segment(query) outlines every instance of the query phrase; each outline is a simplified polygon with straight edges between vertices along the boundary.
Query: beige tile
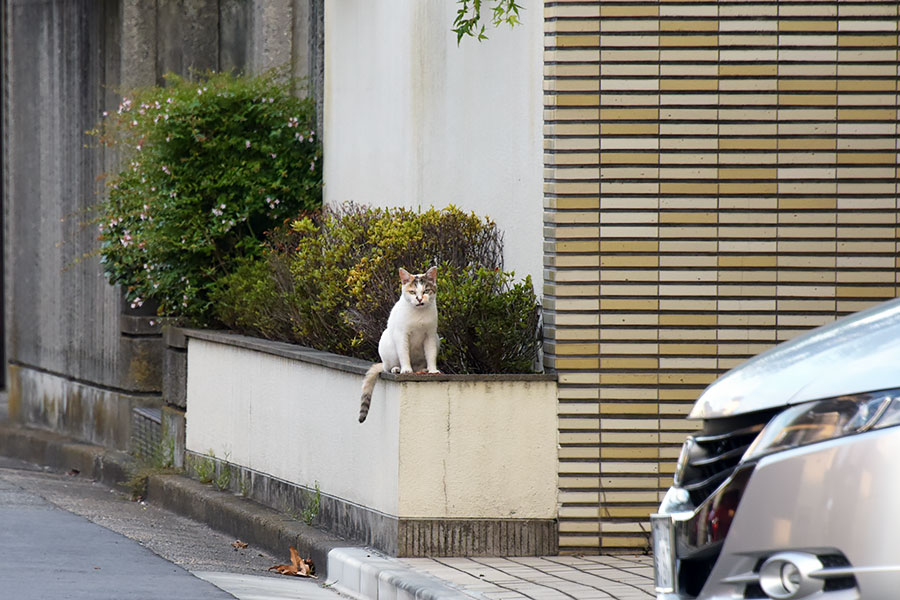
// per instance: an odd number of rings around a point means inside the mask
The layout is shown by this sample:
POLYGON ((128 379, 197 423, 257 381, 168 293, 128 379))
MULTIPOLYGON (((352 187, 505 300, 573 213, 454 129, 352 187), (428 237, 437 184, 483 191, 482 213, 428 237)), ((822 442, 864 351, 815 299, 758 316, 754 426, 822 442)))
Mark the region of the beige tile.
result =
POLYGON ((753 27, 757 27, 761 17, 777 17, 777 6, 764 4, 755 2, 737 2, 733 3, 719 3, 719 16, 732 18, 741 17, 754 17, 754 20, 742 21, 737 22, 748 28, 753 27))
POLYGON ((857 63, 868 63, 891 62, 896 61, 897 55, 896 50, 848 50, 842 49, 838 55, 838 60, 843 61, 857 63))
POLYGON ((862 47, 867 48, 883 46, 884 47, 897 47, 897 37, 896 33, 880 34, 882 35, 874 34, 842 33, 838 38, 838 45, 843 48, 846 47, 862 47))
MULTIPOLYGON (((842 23, 847 22, 849 17, 860 17, 869 19, 880 17, 896 17, 898 13, 897 8, 893 3, 878 4, 874 3, 864 3, 856 5, 847 3, 843 3, 839 5, 839 15, 842 19, 842 23)), ((877 22, 884 21, 879 18, 877 22)))
POLYGON ((649 5, 627 5, 603 4, 600 8, 600 17, 650 17, 659 16, 659 6, 651 4, 649 5))

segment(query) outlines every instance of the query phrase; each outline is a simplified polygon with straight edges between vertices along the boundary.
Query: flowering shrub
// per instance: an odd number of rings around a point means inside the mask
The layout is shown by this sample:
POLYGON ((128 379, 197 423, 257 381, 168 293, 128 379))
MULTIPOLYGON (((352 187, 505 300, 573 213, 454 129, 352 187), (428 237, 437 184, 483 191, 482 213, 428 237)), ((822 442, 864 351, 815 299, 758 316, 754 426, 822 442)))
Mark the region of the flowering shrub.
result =
POLYGON ((540 345, 539 319, 540 309, 529 278, 516 284, 511 273, 502 272, 502 236, 494 223, 451 207, 443 210, 370 209, 349 205, 295 221, 291 230, 273 233, 265 257, 243 263, 238 270, 221 280, 214 295, 217 316, 225 325, 250 334, 295 343, 370 360, 377 360, 377 343, 399 293, 398 267, 402 266, 413 272, 422 272, 435 263, 438 267, 439 334, 443 340, 438 359, 440 368, 447 373, 515 373, 532 371, 540 345))
POLYGON ((196 324, 210 323, 209 294, 217 279, 232 271, 246 257, 259 256, 264 233, 301 211, 321 207, 321 149, 312 126, 315 116, 312 101, 293 97, 290 82, 270 73, 252 78, 210 73, 193 82, 170 74, 166 87, 145 87, 126 95, 115 113, 104 114, 104 122, 93 133, 105 144, 119 149, 123 168, 108 179, 108 199, 101 205, 98 219, 101 260, 110 283, 122 284, 133 307, 149 300, 157 301, 160 315, 181 316, 196 324))

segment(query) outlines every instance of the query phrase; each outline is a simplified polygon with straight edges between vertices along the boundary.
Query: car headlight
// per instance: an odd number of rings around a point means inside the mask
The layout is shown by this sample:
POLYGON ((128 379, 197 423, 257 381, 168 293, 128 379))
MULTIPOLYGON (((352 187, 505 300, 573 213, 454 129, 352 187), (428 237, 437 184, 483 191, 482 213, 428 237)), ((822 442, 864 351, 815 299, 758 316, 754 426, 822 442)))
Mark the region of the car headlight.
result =
POLYGON ((848 396, 844 396, 805 403, 787 408, 772 419, 760 433, 744 454, 742 462, 779 451, 864 432, 868 430, 900 424, 900 388, 848 396))

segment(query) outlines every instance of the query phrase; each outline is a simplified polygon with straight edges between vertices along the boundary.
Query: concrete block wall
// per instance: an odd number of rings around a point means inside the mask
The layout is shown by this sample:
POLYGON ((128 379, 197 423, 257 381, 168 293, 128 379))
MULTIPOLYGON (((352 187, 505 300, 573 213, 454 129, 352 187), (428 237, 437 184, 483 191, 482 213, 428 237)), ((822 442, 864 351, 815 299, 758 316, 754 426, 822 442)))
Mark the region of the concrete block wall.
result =
POLYGON ((560 549, 565 552, 641 549, 647 546, 647 518, 668 486, 681 442, 696 426, 683 418, 702 389, 727 368, 799 332, 898 294, 898 2, 627 1, 545 2, 545 324, 547 366, 558 370, 560 387, 560 549))

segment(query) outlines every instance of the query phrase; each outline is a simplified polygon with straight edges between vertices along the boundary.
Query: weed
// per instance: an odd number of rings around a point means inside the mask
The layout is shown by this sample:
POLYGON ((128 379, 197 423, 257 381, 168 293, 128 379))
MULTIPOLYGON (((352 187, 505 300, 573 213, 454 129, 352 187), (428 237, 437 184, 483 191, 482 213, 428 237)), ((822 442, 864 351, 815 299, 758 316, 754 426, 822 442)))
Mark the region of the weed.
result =
POLYGON ((229 489, 231 482, 231 466, 227 463, 227 455, 225 461, 221 464, 216 477, 213 483, 218 490, 223 491, 229 489))
POLYGON ((192 470, 200 482, 206 484, 212 483, 216 476, 215 456, 214 452, 211 448, 208 452, 208 457, 201 458, 192 456, 189 461, 192 470))
POLYGON ((313 522, 318 515, 321 504, 321 495, 318 480, 315 483, 315 495, 308 491, 306 493, 305 504, 307 505, 300 513, 301 520, 308 525, 312 525, 313 522))
POLYGON ((173 436, 168 433, 168 422, 163 419, 162 428, 162 441, 154 446, 150 458, 150 462, 153 467, 160 469, 169 469, 174 467, 175 449, 175 441, 173 436))
POLYGON ((144 467, 139 467, 130 472, 130 477, 125 481, 118 484, 129 491, 131 501, 141 501, 146 497, 148 481, 151 471, 144 467))
POLYGON ((299 512, 290 506, 284 505, 281 511, 295 520, 304 522, 307 525, 312 525, 320 510, 321 502, 321 495, 318 480, 314 485, 315 492, 300 490, 300 502, 305 506, 299 512))
POLYGON ((132 501, 140 501, 146 497, 149 478, 154 475, 179 473, 182 471, 174 467, 174 441, 169 444, 159 443, 152 450, 149 457, 139 455, 137 464, 130 470, 128 479, 118 484, 128 490, 132 501))

